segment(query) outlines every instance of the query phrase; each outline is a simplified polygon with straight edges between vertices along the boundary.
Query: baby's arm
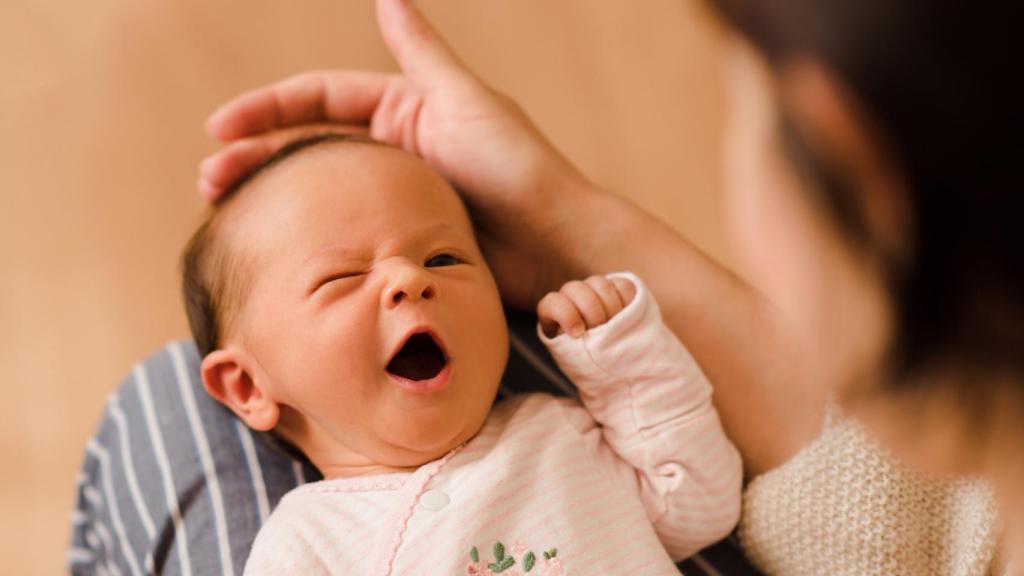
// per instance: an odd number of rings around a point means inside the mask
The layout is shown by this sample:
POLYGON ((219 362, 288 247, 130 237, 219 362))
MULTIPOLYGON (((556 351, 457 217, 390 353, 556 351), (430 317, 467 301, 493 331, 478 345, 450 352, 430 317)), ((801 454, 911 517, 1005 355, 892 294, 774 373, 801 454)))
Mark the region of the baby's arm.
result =
POLYGON ((572 282, 547 296, 537 305, 541 336, 565 374, 577 384, 583 404, 600 426, 604 444, 598 447, 599 457, 634 484, 657 532, 673 559, 682 559, 729 534, 739 517, 742 474, 741 461, 737 450, 726 436, 711 402, 712 389, 696 362, 662 321, 658 307, 650 293, 636 277, 627 273, 572 282))

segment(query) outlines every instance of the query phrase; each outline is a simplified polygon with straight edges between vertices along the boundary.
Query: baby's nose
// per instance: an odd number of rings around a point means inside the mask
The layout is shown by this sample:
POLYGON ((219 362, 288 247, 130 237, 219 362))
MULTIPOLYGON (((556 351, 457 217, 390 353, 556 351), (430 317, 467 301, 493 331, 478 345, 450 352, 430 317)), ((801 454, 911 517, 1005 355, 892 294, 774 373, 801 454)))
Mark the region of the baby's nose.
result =
POLYGON ((382 305, 386 308, 393 308, 405 301, 413 302, 417 301, 435 299, 438 294, 438 287, 428 273, 418 267, 409 265, 402 265, 395 270, 391 279, 382 296, 382 305))

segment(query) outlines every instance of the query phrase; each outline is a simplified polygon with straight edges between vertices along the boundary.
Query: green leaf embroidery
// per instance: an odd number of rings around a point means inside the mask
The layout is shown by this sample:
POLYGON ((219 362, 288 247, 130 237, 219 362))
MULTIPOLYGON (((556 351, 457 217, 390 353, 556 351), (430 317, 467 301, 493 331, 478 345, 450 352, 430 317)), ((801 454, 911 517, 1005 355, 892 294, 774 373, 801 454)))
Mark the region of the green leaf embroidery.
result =
POLYGON ((491 571, 495 573, 500 573, 512 567, 515 563, 515 559, 511 556, 503 557, 503 560, 493 563, 489 564, 488 566, 491 571))
POLYGON ((522 560, 522 564, 524 572, 530 572, 534 566, 536 559, 536 557, 533 551, 528 551, 524 556, 522 560))
MULTIPOLYGON (((490 571, 495 574, 499 574, 506 571, 516 565, 516 558, 508 554, 504 544, 500 541, 496 541, 493 546, 493 553, 495 560, 487 565, 490 571)), ((528 550, 521 558, 521 562, 524 574, 531 571, 536 566, 537 556, 532 550, 528 550)), ((480 554, 477 547, 473 546, 470 551, 470 558, 475 563, 480 563, 480 554)), ((557 553, 557 548, 552 548, 542 552, 545 560, 550 560, 556 557, 557 553)))

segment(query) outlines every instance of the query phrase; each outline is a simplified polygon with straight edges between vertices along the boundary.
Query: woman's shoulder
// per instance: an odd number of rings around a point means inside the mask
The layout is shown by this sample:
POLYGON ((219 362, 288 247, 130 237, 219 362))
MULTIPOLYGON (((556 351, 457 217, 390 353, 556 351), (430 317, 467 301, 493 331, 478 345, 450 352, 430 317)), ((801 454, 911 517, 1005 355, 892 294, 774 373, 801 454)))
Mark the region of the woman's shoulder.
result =
POLYGON ((860 425, 831 406, 822 435, 785 464, 752 480, 745 491, 740 534, 748 554, 761 569, 771 573, 826 573, 836 565, 847 566, 850 574, 989 574, 995 559, 997 538, 996 509, 993 496, 987 486, 977 481, 938 481, 914 473, 872 439, 860 425))

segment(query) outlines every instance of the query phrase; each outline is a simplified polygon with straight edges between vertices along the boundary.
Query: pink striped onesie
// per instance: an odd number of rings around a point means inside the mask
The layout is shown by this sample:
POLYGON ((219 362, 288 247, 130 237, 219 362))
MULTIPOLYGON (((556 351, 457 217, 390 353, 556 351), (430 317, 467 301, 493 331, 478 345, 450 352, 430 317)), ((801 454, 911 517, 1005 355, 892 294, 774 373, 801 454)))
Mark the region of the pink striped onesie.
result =
POLYGON ((495 406, 480 432, 467 444, 413 472, 327 480, 302 486, 286 494, 256 538, 245 574, 470 575, 536 576, 610 574, 679 574, 673 563, 726 536, 739 518, 742 471, 738 452, 724 434, 711 402, 712 388, 690 354, 663 323, 655 300, 637 278, 626 274, 639 288, 633 301, 614 318, 574 339, 564 334, 552 339, 541 336, 565 374, 578 386, 583 403, 542 394, 518 395, 495 406))

